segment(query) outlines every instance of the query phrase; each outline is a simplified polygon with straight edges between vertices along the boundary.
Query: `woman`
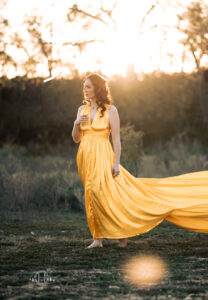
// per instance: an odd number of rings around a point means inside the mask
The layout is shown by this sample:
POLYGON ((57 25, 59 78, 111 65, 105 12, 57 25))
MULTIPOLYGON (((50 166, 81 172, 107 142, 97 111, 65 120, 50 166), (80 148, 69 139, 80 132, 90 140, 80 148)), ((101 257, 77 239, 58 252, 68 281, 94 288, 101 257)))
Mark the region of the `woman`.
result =
POLYGON ((73 141, 80 144, 78 150, 76 159, 79 175, 85 190, 85 206, 88 225, 94 241, 86 248, 103 247, 102 238, 113 239, 118 239, 120 247, 126 247, 128 237, 132 237, 147 232, 155 227, 165 219, 177 225, 190 230, 198 232, 208 233, 208 171, 194 172, 171 177, 161 178, 136 178, 120 165, 121 144, 120 143, 120 121, 117 109, 112 103, 110 92, 106 79, 95 73, 85 78, 83 87, 85 104, 79 107, 73 129, 72 134, 73 141), (109 137, 110 132, 112 136, 113 150, 109 138, 109 137))

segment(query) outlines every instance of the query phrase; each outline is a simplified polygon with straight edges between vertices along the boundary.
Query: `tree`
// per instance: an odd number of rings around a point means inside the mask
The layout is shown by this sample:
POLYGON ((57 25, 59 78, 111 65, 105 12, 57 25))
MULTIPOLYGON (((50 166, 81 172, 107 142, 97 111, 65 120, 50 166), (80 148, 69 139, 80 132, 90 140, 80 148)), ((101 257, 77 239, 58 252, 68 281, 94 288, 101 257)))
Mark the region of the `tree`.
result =
POLYGON ((3 16, 3 10, 5 7, 7 3, 7 1, 6 0, 2 0, 0 4, 0 13, 1 11, 0 20, 0 64, 1 68, 0 69, 1 73, 6 73, 6 71, 5 70, 8 65, 12 65, 16 67, 16 64, 13 59, 12 56, 7 53, 7 48, 8 42, 5 38, 7 31, 7 30, 9 27, 9 21, 5 18, 3 16))
POLYGON ((1 67, 0 71, 4 74, 5 73, 5 69, 7 65, 14 65, 16 68, 16 64, 12 57, 12 56, 7 53, 7 46, 8 42, 4 39, 6 29, 9 27, 9 23, 7 19, 5 19, 2 17, 0 17, 0 59, 1 67))
POLYGON ((38 61, 36 53, 32 53, 28 50, 27 43, 23 38, 21 38, 20 34, 16 32, 14 32, 11 37, 12 42, 14 46, 23 51, 26 57, 26 60, 21 63, 19 60, 18 65, 21 65, 21 68, 23 68, 27 75, 32 75, 34 78, 36 74, 36 67, 38 63, 38 61))
POLYGON ((202 0, 198 0, 197 2, 192 2, 190 6, 188 6, 186 11, 182 15, 178 15, 179 22, 178 29, 184 33, 185 38, 181 41, 191 54, 195 62, 196 67, 199 77, 200 75, 199 96, 199 104, 200 108, 198 118, 202 120, 206 127, 208 123, 208 84, 203 73, 208 71, 204 68, 208 67, 208 8, 202 0), (202 67, 202 62, 206 64, 202 67))
POLYGON ((53 26, 52 22, 49 22, 46 26, 46 28, 49 28, 49 33, 50 39, 48 40, 44 39, 43 34, 41 30, 42 25, 43 17, 39 17, 35 15, 36 16, 29 17, 25 22, 28 26, 27 30, 33 38, 33 42, 35 47, 38 51, 36 55, 40 54, 39 55, 46 59, 47 63, 48 70, 49 76, 50 78, 52 76, 52 72, 55 66, 56 65, 62 61, 59 59, 55 59, 54 56, 54 49, 53 34, 53 26))
MULTIPOLYGON (((202 1, 192 2, 190 6, 188 6, 186 11, 182 15, 178 15, 179 22, 178 29, 184 33, 185 38, 181 41, 191 54, 193 57, 198 72, 200 72, 202 68, 202 60, 207 61, 208 51, 208 9, 202 1)), ((208 68, 208 62, 207 65, 208 68)))
POLYGON ((101 22, 102 23, 109 28, 115 30, 117 29, 117 25, 116 22, 113 17, 113 12, 117 4, 117 1, 114 1, 111 9, 105 9, 103 5, 103 1, 100 2, 100 7, 99 11, 95 14, 90 13, 85 10, 79 8, 77 4, 73 5, 69 10, 67 17, 69 22, 73 22, 78 17, 83 17, 87 19, 87 24, 86 22, 84 26, 86 30, 91 24, 91 22, 89 22, 89 20, 101 22))

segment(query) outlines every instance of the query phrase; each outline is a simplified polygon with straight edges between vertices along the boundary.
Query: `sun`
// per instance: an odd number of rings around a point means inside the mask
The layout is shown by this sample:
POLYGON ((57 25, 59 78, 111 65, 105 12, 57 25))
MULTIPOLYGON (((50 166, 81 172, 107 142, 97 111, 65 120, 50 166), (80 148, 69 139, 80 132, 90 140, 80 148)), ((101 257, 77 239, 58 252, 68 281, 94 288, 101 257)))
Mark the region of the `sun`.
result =
MULTIPOLYGON (((102 22, 96 21, 91 23, 94 24, 86 30, 82 28, 82 19, 75 24, 67 23, 65 19, 68 8, 75 3, 82 9, 88 11, 90 2, 93 9, 100 3, 87 1, 85 2, 71 0, 70 4, 64 1, 46 0, 44 2, 40 0, 32 0, 29 2, 25 0, 20 0, 22 4, 16 8, 14 13, 13 7, 16 0, 8 0, 7 10, 5 16, 9 21, 12 26, 11 30, 22 32, 23 28, 21 23, 25 15, 29 15, 37 9, 37 13, 42 15, 45 23, 53 21, 54 60, 62 60, 63 64, 57 65, 54 67, 52 75, 56 77, 68 77, 73 68, 77 70, 81 74, 91 71, 100 71, 107 76, 120 75, 125 77, 129 66, 133 66, 136 73, 146 73, 158 70, 168 73, 176 72, 180 72, 183 66, 183 72, 189 72, 194 69, 194 62, 187 58, 184 63, 184 50, 180 41, 181 37, 179 32, 174 27, 177 23, 177 11, 167 5, 159 6, 157 1, 140 1, 136 0, 126 1, 118 0, 112 15, 116 25, 115 27, 105 26, 102 22), (71 41, 76 42, 93 39, 96 41, 87 45, 84 50, 80 52, 76 47, 68 46, 64 48, 63 44, 71 41), (150 10, 150 6, 156 4, 149 14, 146 13, 150 10), (161 30, 161 28, 166 28, 166 30, 161 30), (166 25, 169 27, 162 27, 166 25)), ((9 54, 13 56, 15 60, 24 66, 27 56, 23 57, 24 50, 18 50, 12 45, 8 46, 9 54)), ((37 76, 48 77, 48 70, 47 59, 44 57, 36 67, 37 76)), ((15 75, 25 73, 19 66, 17 71, 14 66, 9 66, 7 72, 7 76, 14 77, 15 75)), ((28 35, 21 33, 20 35, 28 45, 26 49, 33 49, 33 43, 27 39, 28 35)), ((43 27, 42 32, 43 36, 47 35, 47 30, 43 27)), ((190 1, 184 0, 184 9, 190 1)), ((107 2, 111 7, 111 2, 107 2)))
POLYGON ((183 47, 179 41, 181 37, 174 25, 177 21, 177 14, 171 10, 161 11, 157 8, 151 12, 151 17, 147 16, 144 23, 144 17, 151 5, 144 1, 138 1, 132 0, 130 4, 125 1, 119 1, 113 16, 116 22, 117 28, 116 30, 99 31, 105 38, 105 44, 89 45, 82 59, 79 58, 79 70, 86 73, 89 69, 95 71, 98 67, 105 75, 110 76, 115 74, 119 74, 125 77, 129 66, 133 66, 136 73, 147 73, 156 70, 161 70, 168 73, 181 71, 183 63, 183 70, 188 72, 195 66, 189 62, 184 65, 183 58, 183 47), (166 33, 158 28, 167 22, 169 27, 166 33), (160 18, 158 21, 158 14, 160 18))

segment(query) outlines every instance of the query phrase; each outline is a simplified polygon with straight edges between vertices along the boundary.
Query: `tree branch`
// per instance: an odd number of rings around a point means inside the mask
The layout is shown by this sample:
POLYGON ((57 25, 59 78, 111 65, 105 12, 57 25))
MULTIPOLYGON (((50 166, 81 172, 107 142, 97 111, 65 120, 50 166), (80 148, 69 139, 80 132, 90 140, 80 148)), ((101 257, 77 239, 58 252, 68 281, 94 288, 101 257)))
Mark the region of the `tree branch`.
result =
POLYGON ((80 52, 85 48, 83 47, 87 47, 85 46, 90 43, 99 42, 104 43, 104 41, 100 40, 87 40, 89 41, 75 42, 66 42, 62 44, 65 45, 69 45, 78 47, 80 52))
MULTIPOLYGON (((76 4, 72 6, 73 7, 69 9, 69 12, 67 16, 68 17, 68 21, 73 21, 76 16, 76 15, 80 14, 82 15, 98 21, 102 23, 108 27, 111 28, 111 26, 102 18, 100 13, 96 15, 91 14, 83 10, 78 8, 77 4, 76 4)), ((112 13, 115 8, 117 4, 117 2, 115 2, 111 10, 105 10, 102 6, 100 9, 101 12, 105 13, 108 17, 114 24, 114 30, 116 27, 116 23, 114 19, 112 17, 112 13)))
POLYGON ((139 27, 139 37, 142 33, 142 28, 147 17, 155 8, 159 3, 159 1, 157 0, 155 4, 153 4, 149 10, 147 12, 142 19, 141 23, 139 27))

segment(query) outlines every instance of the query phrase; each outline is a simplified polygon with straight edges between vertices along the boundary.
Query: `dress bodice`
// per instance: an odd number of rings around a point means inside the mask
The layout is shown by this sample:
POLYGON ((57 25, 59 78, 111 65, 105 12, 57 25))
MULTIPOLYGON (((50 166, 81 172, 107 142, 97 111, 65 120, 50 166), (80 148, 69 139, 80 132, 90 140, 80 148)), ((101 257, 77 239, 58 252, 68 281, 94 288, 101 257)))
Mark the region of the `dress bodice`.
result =
POLYGON ((108 104, 104 104, 106 108, 105 112, 104 110, 104 115, 102 116, 101 112, 102 108, 100 106, 98 109, 96 113, 92 122, 91 123, 90 108, 90 104, 86 104, 83 108, 81 112, 81 115, 86 114, 88 115, 88 121, 83 123, 80 123, 80 129, 82 130, 83 134, 83 136, 87 134, 90 134, 103 136, 107 138, 109 138, 110 129, 109 120, 109 115, 108 104))

